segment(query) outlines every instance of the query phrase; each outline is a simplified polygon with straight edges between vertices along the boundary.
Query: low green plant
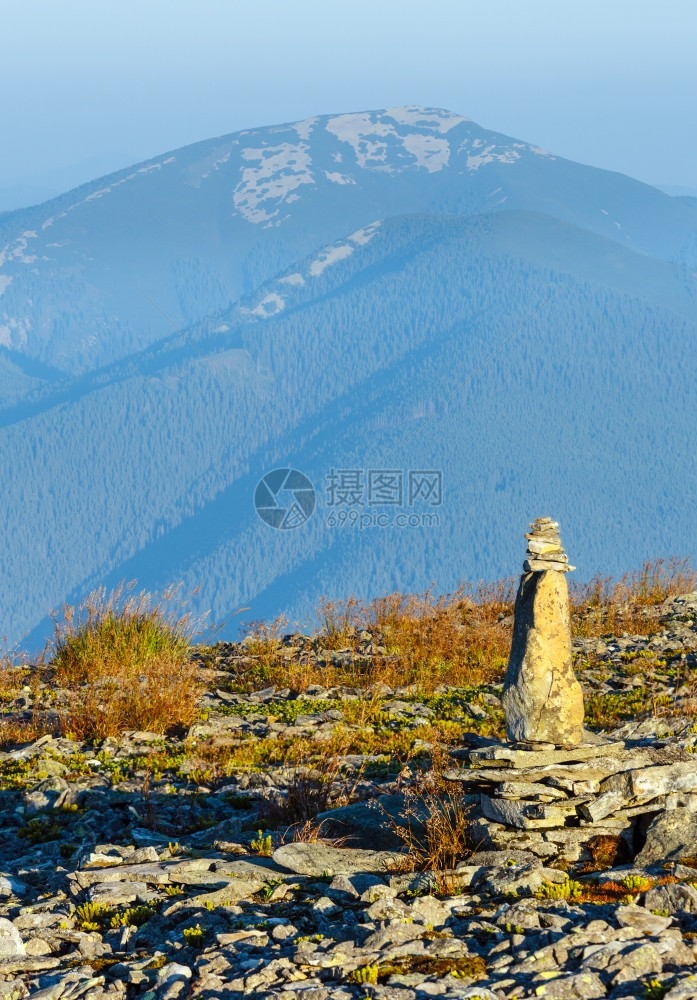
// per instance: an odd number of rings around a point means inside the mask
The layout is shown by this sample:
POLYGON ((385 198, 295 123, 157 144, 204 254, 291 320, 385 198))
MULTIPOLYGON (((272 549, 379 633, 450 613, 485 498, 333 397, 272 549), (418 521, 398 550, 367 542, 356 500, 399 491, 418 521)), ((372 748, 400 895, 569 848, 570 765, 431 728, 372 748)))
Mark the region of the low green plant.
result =
POLYGON ((257 832, 257 838, 253 838, 250 842, 251 849, 262 856, 271 856, 273 853, 273 842, 271 834, 264 835, 263 830, 259 829, 257 832))
POLYGON ((564 882, 556 883, 544 882, 535 893, 538 898, 549 899, 578 900, 581 896, 583 888, 582 884, 576 881, 566 878, 564 882))
POLYGON ((641 876, 630 875, 625 877, 622 881, 623 886, 633 893, 637 893, 646 891, 651 888, 652 882, 648 879, 641 876))
POLYGON ((184 928, 182 933, 185 943, 189 946, 196 948, 202 948, 205 942, 206 933, 200 926, 198 923, 193 927, 184 928))
POLYGON ((174 885, 166 885, 165 888, 165 892, 167 896, 172 897, 183 895, 183 891, 180 886, 174 885))
POLYGON ((133 926, 140 927, 155 915, 155 910, 145 905, 133 908, 129 908, 121 913, 114 914, 109 922, 112 929, 129 926, 133 926))
POLYGON ((45 817, 33 817, 22 827, 17 830, 17 835, 28 841, 32 845, 58 839, 61 833, 61 825, 54 817, 47 816, 45 817))
POLYGON ((75 915, 81 930, 86 931, 98 931, 103 925, 111 920, 114 914, 114 910, 102 903, 96 902, 86 902, 76 908, 75 915))
POLYGON ((668 985, 662 983, 657 979, 644 980, 642 995, 643 1000, 662 1000, 669 989, 668 985))
POLYGON ((379 967, 376 965, 367 965, 356 969, 349 973, 348 978, 351 983, 356 984, 377 984, 378 980, 379 967))

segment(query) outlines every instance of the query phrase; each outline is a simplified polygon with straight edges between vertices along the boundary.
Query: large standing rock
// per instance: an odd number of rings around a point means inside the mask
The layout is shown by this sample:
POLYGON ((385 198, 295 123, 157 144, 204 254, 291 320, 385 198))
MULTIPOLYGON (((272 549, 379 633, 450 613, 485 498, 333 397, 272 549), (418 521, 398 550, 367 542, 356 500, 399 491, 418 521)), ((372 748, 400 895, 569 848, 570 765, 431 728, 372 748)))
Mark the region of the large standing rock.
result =
POLYGON ((581 687, 573 672, 568 589, 564 572, 551 569, 540 572, 529 572, 522 575, 515 603, 513 639, 503 694, 503 702, 508 739, 521 742, 546 742, 569 747, 583 741, 583 697, 581 687))

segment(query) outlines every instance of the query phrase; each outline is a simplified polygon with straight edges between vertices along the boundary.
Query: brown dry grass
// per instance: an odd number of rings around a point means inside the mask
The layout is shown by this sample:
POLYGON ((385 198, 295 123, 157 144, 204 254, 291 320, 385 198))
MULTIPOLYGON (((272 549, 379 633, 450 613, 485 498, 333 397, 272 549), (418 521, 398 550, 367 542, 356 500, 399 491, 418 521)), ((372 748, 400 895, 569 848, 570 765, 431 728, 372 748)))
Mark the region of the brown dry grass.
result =
POLYGON ((168 590, 159 601, 148 594, 121 586, 108 594, 103 588, 91 594, 78 608, 64 607, 61 622, 56 615, 54 642, 47 655, 47 670, 57 686, 70 692, 68 704, 59 711, 61 729, 80 739, 100 739, 129 730, 147 730, 163 733, 193 722, 201 689, 190 664, 191 638, 198 625, 182 609, 173 592, 168 590))
POLYGON ((649 635, 661 630, 656 616, 650 611, 668 598, 697 590, 697 573, 692 569, 689 559, 674 556, 667 559, 659 559, 646 563, 641 570, 628 574, 618 581, 598 576, 586 584, 571 586, 572 624, 574 634, 585 637, 608 635, 620 635, 624 632, 639 635, 649 635))
POLYGON ((0 747, 6 747, 33 741, 51 730, 51 726, 44 720, 40 719, 36 711, 32 712, 31 718, 26 718, 24 713, 19 717, 13 710, 15 701, 26 687, 31 695, 35 706, 37 702, 37 696, 40 679, 36 671, 32 671, 25 657, 21 654, 16 656, 6 655, 0 658, 0 747))
MULTIPOLYGON (((366 603, 351 597, 344 601, 321 601, 317 613, 318 627, 313 637, 315 648, 341 654, 344 662, 319 665, 306 653, 298 656, 285 646, 282 637, 288 621, 282 617, 269 624, 256 622, 246 628, 245 652, 252 659, 233 673, 233 681, 239 688, 249 690, 272 684, 301 692, 312 683, 327 687, 341 684, 365 688, 379 683, 395 686, 414 684, 424 693, 431 693, 440 684, 467 686, 502 683, 510 647, 516 580, 508 579, 491 584, 463 585, 454 593, 437 598, 430 591, 420 594, 395 593, 366 603), (363 653, 367 642, 373 655, 363 653)), ((572 632, 579 637, 630 634, 649 635, 661 630, 656 608, 669 597, 697 590, 697 575, 686 558, 657 559, 617 581, 599 576, 582 586, 571 583, 572 632)))
POLYGON ((444 779, 444 772, 452 765, 446 748, 433 745, 429 770, 415 772, 413 784, 405 790, 405 803, 400 822, 390 821, 391 830, 405 843, 406 853, 401 866, 404 871, 434 872, 436 879, 436 885, 439 892, 450 894, 454 891, 458 880, 454 870, 458 863, 470 857, 477 848, 472 836, 471 806, 465 802, 460 789, 444 779))
POLYGON ((316 758, 296 767, 283 800, 263 799, 259 800, 259 816, 267 826, 276 829, 285 829, 284 839, 306 840, 322 838, 319 829, 315 824, 317 814, 330 808, 347 804, 352 801, 356 787, 362 776, 362 770, 348 778, 343 774, 340 756, 334 755, 316 758))
POLYGON ((475 588, 465 585, 452 594, 435 598, 430 591, 420 594, 395 593, 363 604, 354 598, 339 602, 321 601, 318 611, 319 626, 314 637, 318 649, 343 653, 347 663, 319 665, 306 658, 292 656, 283 645, 281 636, 287 621, 281 618, 270 624, 254 623, 246 627, 245 654, 254 660, 232 674, 235 683, 250 690, 266 683, 301 691, 311 684, 326 686, 341 684, 362 687, 383 683, 392 686, 411 684, 428 693, 440 684, 463 685, 498 682, 504 673, 509 649, 514 590, 513 579, 475 588), (367 642, 372 655, 364 653, 367 642))

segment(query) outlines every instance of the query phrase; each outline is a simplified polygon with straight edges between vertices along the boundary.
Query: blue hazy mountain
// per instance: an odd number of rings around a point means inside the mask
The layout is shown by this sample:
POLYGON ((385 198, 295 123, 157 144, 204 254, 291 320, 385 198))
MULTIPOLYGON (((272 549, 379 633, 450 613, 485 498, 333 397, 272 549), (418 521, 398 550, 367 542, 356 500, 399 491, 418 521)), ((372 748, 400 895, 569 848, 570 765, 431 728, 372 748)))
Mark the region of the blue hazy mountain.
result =
POLYGON ((0 216, 0 343, 72 374, 101 366, 144 347, 168 333, 168 322, 140 295, 139 287, 179 325, 193 323, 228 305, 308 253, 380 218, 415 212, 466 214, 522 209, 543 213, 606 237, 639 253, 697 265, 694 208, 649 186, 620 175, 567 161, 529 144, 485 129, 449 111, 398 107, 392 110, 319 117, 298 123, 245 131, 192 145, 86 184, 41 206, 0 216))
MULTIPOLYGON (((46 612, 100 584, 135 578, 151 590, 179 580, 231 635, 242 621, 281 613, 307 620, 320 597, 371 596, 397 589, 453 589, 460 581, 518 573, 519 538, 529 516, 550 512, 561 520, 565 543, 580 578, 623 571, 657 555, 695 553, 697 536, 694 447, 697 305, 694 254, 697 212, 688 204, 624 177, 562 161, 442 112, 403 109, 258 131, 177 152, 177 173, 168 178, 164 167, 112 177, 112 191, 86 202, 95 184, 70 195, 78 207, 63 217, 64 263, 6 256, 4 306, 25 286, 27 328, 0 351, 0 440, 4 469, 0 523, 3 580, 0 621, 12 641, 29 631, 36 642, 47 630, 46 612), (273 469, 300 470, 315 487, 315 507, 307 522, 282 531, 268 526, 253 509, 258 482, 273 469), (285 145, 293 129, 310 151, 312 179, 289 187, 293 165, 235 195, 250 150, 285 145), (243 146, 188 186, 183 170, 234 139, 243 146), (129 283, 137 257, 153 279, 139 286, 181 326, 177 333, 129 283), (77 338, 81 315, 87 332, 99 313, 105 325, 94 341, 77 338), (320 179, 322 162, 350 180, 320 179), (121 200, 119 212, 108 208, 112 192, 121 200)), ((0 221, 31 234, 52 204, 0 221)), ((303 521, 288 491, 278 496, 291 521, 303 521)))

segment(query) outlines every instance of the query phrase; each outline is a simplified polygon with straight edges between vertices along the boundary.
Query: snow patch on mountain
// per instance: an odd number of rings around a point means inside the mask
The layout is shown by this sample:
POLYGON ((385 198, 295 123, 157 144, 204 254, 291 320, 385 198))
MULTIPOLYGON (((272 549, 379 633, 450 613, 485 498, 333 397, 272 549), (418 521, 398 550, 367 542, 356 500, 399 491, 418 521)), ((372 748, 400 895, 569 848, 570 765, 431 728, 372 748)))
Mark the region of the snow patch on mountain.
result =
POLYGON ((446 110, 438 109, 426 109, 420 106, 404 106, 388 109, 383 113, 399 124, 421 128, 427 128, 441 133, 445 133, 457 125, 471 120, 446 110))
POLYGON ((253 165, 242 168, 242 178, 233 192, 233 204, 243 217, 254 223, 269 222, 279 215, 281 205, 301 185, 315 183, 311 169, 311 160, 309 148, 303 141, 297 144, 285 143, 271 147, 242 149, 242 158, 253 165))
POLYGON ((413 107, 393 108, 383 112, 364 112, 340 115, 329 119, 326 124, 327 131, 352 147, 358 167, 392 174, 416 165, 434 173, 447 166, 450 158, 450 143, 442 135, 457 125, 468 120, 451 112, 413 107))
POLYGON ((295 123, 293 127, 301 140, 305 140, 309 139, 311 132, 319 120, 319 117, 313 117, 308 119, 295 123))
POLYGON ((418 166, 426 168, 430 172, 434 172, 448 166, 450 153, 450 146, 448 140, 418 133, 403 135, 402 140, 407 151, 413 155, 418 166))
POLYGON ((265 318, 275 315, 282 311, 285 307, 285 300, 275 292, 270 292, 260 301, 254 309, 250 311, 251 315, 259 316, 265 318))
POLYGON ((331 247, 320 253, 310 265, 309 272, 311 276, 316 277, 322 274, 327 267, 349 256, 353 253, 354 247, 348 244, 345 244, 331 247))
MULTIPOLYGON (((475 171, 486 164, 497 162, 510 164, 516 162, 520 157, 520 152, 510 148, 497 149, 495 145, 485 145, 482 140, 476 139, 470 144, 470 148, 476 152, 468 152, 466 164, 469 171, 475 171)), ((468 143, 461 144, 460 151, 467 149, 468 143)))
POLYGON ((187 182, 196 188, 200 187, 201 181, 207 179, 213 172, 218 170, 229 161, 233 151, 239 143, 236 139, 230 142, 214 148, 208 156, 190 166, 183 172, 187 182))
POLYGON ((325 177, 331 182, 339 184, 356 184, 355 179, 339 172, 327 171, 325 169, 325 177))
POLYGON ((291 285, 301 286, 305 284, 305 281, 301 273, 295 272, 278 279, 280 283, 291 285))
POLYGON ((349 235, 348 239, 358 245, 365 245, 370 241, 382 225, 384 220, 377 220, 372 223, 360 229, 349 235))

